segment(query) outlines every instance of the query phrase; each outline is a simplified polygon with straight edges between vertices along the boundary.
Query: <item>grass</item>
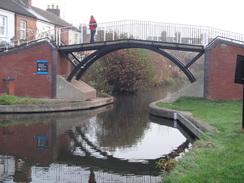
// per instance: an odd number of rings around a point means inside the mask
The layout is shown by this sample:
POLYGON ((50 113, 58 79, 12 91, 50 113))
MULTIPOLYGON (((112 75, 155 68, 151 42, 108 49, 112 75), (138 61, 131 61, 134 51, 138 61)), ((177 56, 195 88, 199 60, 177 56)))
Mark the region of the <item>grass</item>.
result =
POLYGON ((54 101, 56 100, 50 101, 49 101, 45 99, 37 99, 27 98, 29 97, 24 98, 12 95, 10 95, 4 94, 0 96, 0 105, 12 105, 17 104, 22 105, 35 104, 39 104, 56 103, 54 104, 63 103, 70 103, 81 102, 83 101, 77 100, 60 100, 54 101))
POLYGON ((4 94, 0 96, 0 105, 6 105, 21 104, 41 104, 45 103, 44 101, 31 99, 32 98, 23 98, 12 95, 10 95, 4 94))
POLYGON ((199 183, 238 183, 243 182, 244 178, 244 132, 242 129, 242 101, 235 101, 229 102, 221 100, 219 101, 207 101, 200 98, 194 98, 184 97, 173 103, 157 103, 158 106, 172 109, 188 111, 192 112, 194 117, 195 116, 202 119, 218 129, 218 131, 205 133, 201 139, 196 141, 193 145, 192 150, 185 154, 185 156, 178 161, 176 166, 163 180, 164 183, 192 183, 190 182, 199 183))

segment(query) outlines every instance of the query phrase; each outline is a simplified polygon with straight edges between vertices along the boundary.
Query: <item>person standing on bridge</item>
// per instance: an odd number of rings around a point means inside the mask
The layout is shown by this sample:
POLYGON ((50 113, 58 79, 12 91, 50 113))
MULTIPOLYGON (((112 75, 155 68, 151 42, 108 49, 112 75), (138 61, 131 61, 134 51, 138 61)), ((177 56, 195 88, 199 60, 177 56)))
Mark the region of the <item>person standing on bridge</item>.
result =
POLYGON ((96 32, 96 30, 97 24, 95 19, 93 15, 91 15, 89 23, 89 27, 91 35, 90 43, 96 42, 94 40, 94 36, 96 32))

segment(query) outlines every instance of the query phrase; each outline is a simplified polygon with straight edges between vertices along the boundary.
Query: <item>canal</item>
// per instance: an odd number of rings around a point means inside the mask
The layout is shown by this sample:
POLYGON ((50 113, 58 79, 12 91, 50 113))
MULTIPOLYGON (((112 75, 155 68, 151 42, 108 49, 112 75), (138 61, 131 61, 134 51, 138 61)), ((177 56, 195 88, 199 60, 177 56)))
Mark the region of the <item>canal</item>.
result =
POLYGON ((180 148, 188 148, 193 141, 184 130, 177 122, 166 119, 158 118, 149 115, 148 105, 152 102, 165 98, 172 90, 158 87, 138 92, 136 95, 124 95, 116 96, 116 103, 95 109, 60 113, 24 114, 8 114, 0 116, 0 182, 5 183, 22 182, 45 183, 81 183, 95 182, 100 183, 125 183, 156 183, 160 182, 163 176, 161 171, 156 168, 157 161, 180 148))

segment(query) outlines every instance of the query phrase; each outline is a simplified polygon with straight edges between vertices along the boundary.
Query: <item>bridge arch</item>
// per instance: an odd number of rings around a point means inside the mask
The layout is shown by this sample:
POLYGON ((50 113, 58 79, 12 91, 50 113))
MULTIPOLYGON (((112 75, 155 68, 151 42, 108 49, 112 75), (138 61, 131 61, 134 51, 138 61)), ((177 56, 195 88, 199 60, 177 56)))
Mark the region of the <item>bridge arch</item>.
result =
MULTIPOLYGON (((112 41, 103 43, 103 46, 98 46, 102 43, 97 42, 99 43, 89 44, 92 46, 93 44, 93 50, 96 50, 78 63, 75 67, 70 74, 66 80, 71 81, 74 76, 76 75, 76 79, 79 80, 86 70, 95 62, 102 57, 112 52, 123 49, 138 48, 150 50, 155 52, 167 58, 173 62, 175 64, 182 70, 189 80, 191 82, 197 81, 193 75, 188 68, 199 58, 204 54, 204 49, 205 48, 194 45, 190 45, 171 43, 157 42, 151 41, 131 40, 127 40, 121 41, 112 41), (161 49, 163 49, 177 50, 198 52, 198 55, 191 60, 187 65, 185 65, 178 59, 169 53, 161 49)), ((63 50, 63 54, 66 53, 66 54, 70 53, 74 51, 82 51, 82 49, 74 48, 70 48, 68 52, 65 52, 65 49, 60 48, 63 50)), ((65 58, 68 58, 67 54, 65 58)))

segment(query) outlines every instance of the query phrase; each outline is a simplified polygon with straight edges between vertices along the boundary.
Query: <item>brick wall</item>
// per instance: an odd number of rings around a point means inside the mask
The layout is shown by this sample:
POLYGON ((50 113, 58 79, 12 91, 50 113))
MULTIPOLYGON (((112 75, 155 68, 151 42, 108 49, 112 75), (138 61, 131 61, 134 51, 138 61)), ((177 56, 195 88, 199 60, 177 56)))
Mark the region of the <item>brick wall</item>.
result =
POLYGON ((71 69, 71 65, 69 61, 67 61, 67 59, 59 54, 57 56, 57 68, 56 68, 57 70, 57 74, 61 75, 65 75, 70 74, 71 69))
POLYGON ((234 82, 237 54, 244 55, 244 46, 239 44, 234 44, 236 43, 221 40, 217 40, 209 49, 206 50, 205 59, 205 81, 204 92, 205 98, 215 100, 219 99, 232 100, 241 100, 243 95, 243 86, 239 84, 234 83, 234 82))
POLYGON ((20 39, 20 23, 21 21, 25 21, 26 23, 26 36, 29 40, 33 40, 33 37, 29 37, 35 35, 36 31, 36 20, 23 16, 19 15, 17 15, 16 18, 16 27, 15 32, 16 30, 15 34, 17 39, 20 39))
POLYGON ((55 48, 47 42, 41 42, 36 44, 14 50, 4 53, 0 53, 0 87, 3 87, 2 79, 10 78, 15 80, 15 95, 21 97, 44 98, 56 98, 56 74, 69 74, 70 65, 68 61, 59 55, 59 54, 55 48), (37 74, 37 60, 48 60, 48 74, 37 74))

